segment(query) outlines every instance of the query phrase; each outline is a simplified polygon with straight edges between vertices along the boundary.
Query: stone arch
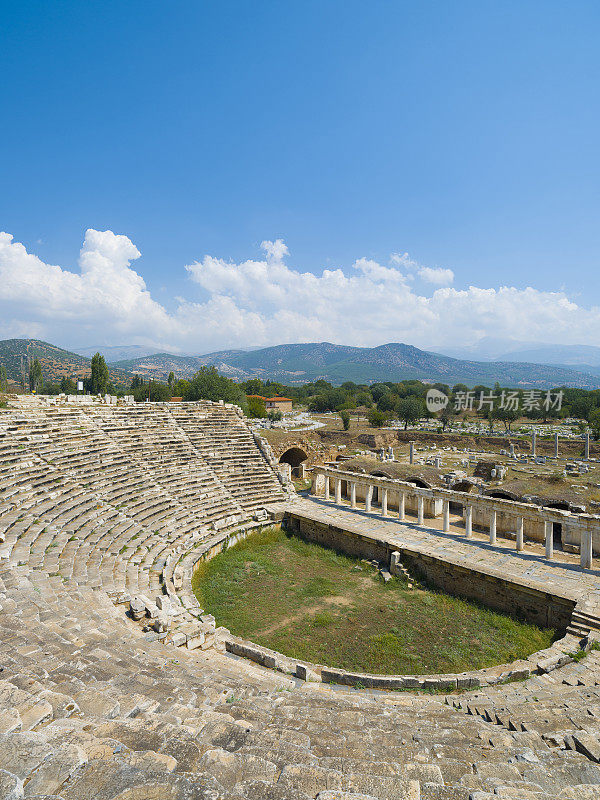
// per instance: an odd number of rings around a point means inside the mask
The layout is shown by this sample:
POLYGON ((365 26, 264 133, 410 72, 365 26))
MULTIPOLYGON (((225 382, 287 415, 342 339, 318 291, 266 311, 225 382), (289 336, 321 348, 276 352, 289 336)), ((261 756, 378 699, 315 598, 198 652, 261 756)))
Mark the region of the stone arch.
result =
POLYGON ((518 501, 519 497, 514 493, 505 490, 495 489, 485 492, 486 496, 498 499, 504 499, 512 501, 518 501))
POLYGON ((295 477, 300 477, 301 473, 301 465, 308 457, 308 455, 304 449, 298 446, 294 446, 287 449, 279 458, 279 463, 286 463, 290 464, 292 476, 295 477))
POLYGON ((423 479, 418 477, 408 477, 404 479, 406 483, 411 483, 420 488, 431 489, 432 485, 423 479))
POLYGON ((458 491, 468 493, 472 493, 477 486, 474 482, 468 479, 464 479, 455 482, 450 488, 455 491, 458 491))
POLYGON ((542 507, 547 508, 568 511, 570 511, 571 505, 568 501, 564 500, 557 500, 553 501, 544 503, 542 507))
MULTIPOLYGON (((390 474, 382 470, 376 469, 369 473, 371 476, 376 477, 393 478, 390 474)), ((374 484, 372 492, 372 501, 374 504, 380 502, 379 493, 379 487, 374 484)))

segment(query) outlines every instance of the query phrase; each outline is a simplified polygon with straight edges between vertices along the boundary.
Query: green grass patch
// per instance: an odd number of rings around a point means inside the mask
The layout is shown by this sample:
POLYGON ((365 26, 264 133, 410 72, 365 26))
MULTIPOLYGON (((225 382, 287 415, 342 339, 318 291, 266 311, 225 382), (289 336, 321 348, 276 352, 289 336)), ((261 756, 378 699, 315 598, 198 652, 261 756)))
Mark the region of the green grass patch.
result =
POLYGON ((349 670, 388 674, 423 674, 456 672, 487 667, 526 657, 552 643, 556 631, 538 627, 433 589, 423 588, 409 590, 404 580, 395 577, 385 585, 372 568, 354 558, 286 534, 282 530, 270 529, 255 534, 200 565, 193 576, 192 587, 202 607, 216 616, 217 624, 228 628, 235 634, 295 658, 349 670))

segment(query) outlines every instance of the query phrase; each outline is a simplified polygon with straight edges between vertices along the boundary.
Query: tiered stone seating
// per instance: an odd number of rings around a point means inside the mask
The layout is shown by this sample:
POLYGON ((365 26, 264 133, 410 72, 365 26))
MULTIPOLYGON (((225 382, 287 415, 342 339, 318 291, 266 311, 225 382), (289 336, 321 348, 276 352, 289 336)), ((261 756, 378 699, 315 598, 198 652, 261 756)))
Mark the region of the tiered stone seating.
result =
POLYGON ((30 409, 0 413, 0 585, 0 798, 51 800, 326 800, 550 800, 587 800, 600 797, 600 769, 594 748, 600 679, 600 659, 595 651, 582 661, 525 682, 452 697, 358 692, 298 681, 212 649, 167 647, 172 632, 159 634, 126 617, 124 601, 137 595, 170 597, 176 626, 185 631, 199 611, 177 583, 193 561, 196 546, 217 537, 220 524, 251 525, 254 510, 284 497, 278 481, 235 411, 203 403, 190 410, 157 406, 127 409, 41 409, 32 404, 30 409), (244 495, 244 481, 254 488, 244 495))

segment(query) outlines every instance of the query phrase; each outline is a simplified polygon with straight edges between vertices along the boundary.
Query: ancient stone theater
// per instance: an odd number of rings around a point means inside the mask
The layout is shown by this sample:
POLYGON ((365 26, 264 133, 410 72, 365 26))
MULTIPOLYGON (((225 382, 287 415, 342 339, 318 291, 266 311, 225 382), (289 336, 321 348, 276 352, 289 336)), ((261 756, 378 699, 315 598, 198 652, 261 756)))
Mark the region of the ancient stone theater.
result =
POLYGON ((118 404, 20 396, 0 412, 0 799, 70 800, 557 800, 600 799, 600 575, 597 561, 600 518, 588 515, 356 471, 342 463, 311 467, 312 491, 301 497, 279 468, 267 443, 249 428, 239 409, 219 402, 118 404), (303 662, 234 635, 200 605, 191 588, 195 567, 263 528, 277 524, 303 538, 379 564, 382 574, 418 573, 440 589, 557 630, 553 645, 522 660, 454 674, 381 675, 341 669, 338 664, 303 662), (558 524, 567 547, 557 553, 554 535, 558 524), (458 531, 450 522, 459 508, 465 526, 458 531))

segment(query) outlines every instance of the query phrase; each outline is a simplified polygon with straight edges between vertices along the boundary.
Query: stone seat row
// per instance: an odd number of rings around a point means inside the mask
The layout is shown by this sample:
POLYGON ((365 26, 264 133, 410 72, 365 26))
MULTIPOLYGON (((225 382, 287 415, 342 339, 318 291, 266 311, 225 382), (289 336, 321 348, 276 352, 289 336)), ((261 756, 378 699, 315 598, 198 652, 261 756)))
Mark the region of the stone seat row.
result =
POLYGON ((12 609, 11 621, 1 617, 0 652, 5 669, 0 680, 1 764, 4 780, 22 784, 27 797, 42 793, 67 800, 94 798, 113 800, 198 796, 218 798, 270 798, 294 800, 331 796, 413 800, 469 800, 477 792, 508 798, 591 798, 600 784, 600 769, 581 753, 548 745, 534 731, 497 732, 481 718, 466 718, 436 697, 369 697, 296 686, 287 679, 221 656, 177 651, 177 659, 166 658, 164 649, 127 627, 102 592, 79 590, 72 595, 68 586, 50 578, 33 582, 17 570, 0 573, 3 602, 12 609), (15 623, 25 614, 28 630, 15 623))

